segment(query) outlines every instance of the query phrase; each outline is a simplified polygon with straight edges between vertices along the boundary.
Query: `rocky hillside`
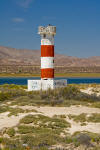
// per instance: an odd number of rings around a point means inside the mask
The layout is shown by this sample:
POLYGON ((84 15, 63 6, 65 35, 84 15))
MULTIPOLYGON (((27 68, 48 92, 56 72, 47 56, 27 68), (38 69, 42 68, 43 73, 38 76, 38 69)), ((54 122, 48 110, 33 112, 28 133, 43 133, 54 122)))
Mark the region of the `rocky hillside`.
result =
MULTIPOLYGON (((40 64, 40 51, 38 50, 19 49, 12 48, 0 46, 0 64, 3 65, 35 65, 39 66, 40 64)), ((84 67, 95 66, 100 66, 100 56, 96 56, 88 58, 80 58, 68 56, 57 54, 55 54, 55 66, 59 66, 72 67, 79 67, 77 66, 82 67, 80 66, 84 67)))

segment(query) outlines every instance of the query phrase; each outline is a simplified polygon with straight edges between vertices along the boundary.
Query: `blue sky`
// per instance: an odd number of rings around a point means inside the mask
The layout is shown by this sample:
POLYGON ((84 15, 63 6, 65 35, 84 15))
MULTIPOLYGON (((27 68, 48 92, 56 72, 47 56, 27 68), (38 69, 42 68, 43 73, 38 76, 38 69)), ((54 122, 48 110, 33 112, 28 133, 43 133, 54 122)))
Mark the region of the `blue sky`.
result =
POLYGON ((55 37, 55 49, 56 53, 65 54, 69 56, 85 57, 96 56, 100 56, 100 0, 0 0, 0 45, 5 46, 7 46, 15 48, 36 49, 40 49, 40 37, 37 33, 38 27, 40 25, 46 25, 51 24, 57 26, 57 33, 55 37))

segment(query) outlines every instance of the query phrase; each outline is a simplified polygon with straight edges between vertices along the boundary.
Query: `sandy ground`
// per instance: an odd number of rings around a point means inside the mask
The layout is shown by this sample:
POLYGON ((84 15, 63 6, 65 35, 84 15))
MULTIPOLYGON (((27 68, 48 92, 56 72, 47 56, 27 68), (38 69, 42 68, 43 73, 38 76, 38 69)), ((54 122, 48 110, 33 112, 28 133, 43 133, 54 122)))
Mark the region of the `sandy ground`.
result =
POLYGON ((25 109, 30 109, 28 110, 34 109, 38 111, 39 112, 24 113, 17 115, 19 116, 14 116, 8 117, 9 112, 3 113, 0 114, 0 130, 4 129, 3 128, 16 126, 19 122, 20 119, 29 114, 40 114, 41 111, 41 114, 51 117, 55 115, 66 115, 66 120, 71 123, 71 128, 66 132, 70 132, 68 133, 72 134, 77 131, 87 131, 96 133, 100 133, 100 123, 87 123, 87 125, 85 126, 81 126, 80 123, 77 123, 72 120, 69 120, 69 118, 67 116, 70 114, 78 115, 82 113, 92 114, 93 113, 100 113, 100 109, 96 108, 91 108, 82 106, 78 106, 64 107, 42 107, 26 106, 20 106, 20 108, 25 109))
POLYGON ((94 133, 100 133, 100 123, 87 123, 87 125, 86 126, 82 126, 78 123, 77 123, 72 120, 67 119, 68 122, 71 123, 71 128, 68 128, 70 129, 66 132, 70 132, 68 133, 72 134, 78 131, 86 131, 94 133))
POLYGON ((86 89, 80 89, 81 92, 86 93, 90 95, 93 94, 97 94, 95 95, 100 96, 100 87, 97 92, 93 92, 93 90, 97 90, 95 88, 91 87, 90 87, 86 89))
POLYGON ((20 119, 29 114, 37 114, 35 113, 26 113, 28 114, 24 113, 17 115, 19 116, 14 116, 8 117, 9 112, 5 112, 7 113, 1 113, 0 116, 0 130, 2 130, 4 128, 16 126, 19 122, 20 119))

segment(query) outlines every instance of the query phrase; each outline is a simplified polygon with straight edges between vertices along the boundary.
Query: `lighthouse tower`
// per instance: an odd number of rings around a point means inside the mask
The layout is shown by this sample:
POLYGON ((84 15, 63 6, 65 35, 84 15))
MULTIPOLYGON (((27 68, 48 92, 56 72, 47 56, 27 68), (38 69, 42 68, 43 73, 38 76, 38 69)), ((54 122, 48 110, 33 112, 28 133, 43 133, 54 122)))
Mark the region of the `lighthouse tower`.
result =
POLYGON ((43 90, 53 89, 57 88, 64 87, 67 85, 67 81, 65 80, 54 80, 54 37, 56 34, 56 27, 54 26, 48 25, 47 27, 41 26, 39 26, 38 30, 38 34, 40 34, 41 38, 41 80, 28 80, 28 91, 32 91, 43 90))
POLYGON ((54 78, 54 37, 56 33, 56 28, 57 27, 53 26, 50 25, 46 27, 40 26, 38 30, 38 34, 40 34, 41 38, 41 79, 44 80, 53 80, 54 78))

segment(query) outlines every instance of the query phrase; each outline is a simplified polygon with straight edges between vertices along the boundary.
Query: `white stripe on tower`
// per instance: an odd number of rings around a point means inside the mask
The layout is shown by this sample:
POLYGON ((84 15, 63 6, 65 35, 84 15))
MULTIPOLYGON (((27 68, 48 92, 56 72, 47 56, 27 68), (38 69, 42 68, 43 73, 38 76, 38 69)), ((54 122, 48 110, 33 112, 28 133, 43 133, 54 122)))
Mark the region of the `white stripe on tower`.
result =
POLYGON ((45 35, 45 37, 42 36, 41 41, 41 45, 54 45, 54 39, 53 35, 45 35))
POLYGON ((53 79, 54 77, 54 36, 51 34, 44 34, 43 36, 42 34, 41 41, 41 79, 53 79))
POLYGON ((54 62, 53 64, 54 60, 54 57, 41 57, 41 69, 48 68, 54 68, 54 62))

